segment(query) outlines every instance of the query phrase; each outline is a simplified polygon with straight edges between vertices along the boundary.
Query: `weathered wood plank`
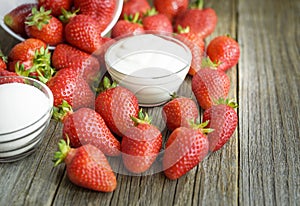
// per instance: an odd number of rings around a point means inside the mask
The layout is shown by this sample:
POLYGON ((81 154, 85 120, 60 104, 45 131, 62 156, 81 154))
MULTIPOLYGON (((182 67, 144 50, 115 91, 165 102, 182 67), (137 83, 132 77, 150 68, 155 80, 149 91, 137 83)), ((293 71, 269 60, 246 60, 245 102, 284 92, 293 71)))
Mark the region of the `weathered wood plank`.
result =
POLYGON ((239 152, 240 156, 239 187, 239 202, 246 205, 298 205, 300 201, 299 154, 300 145, 299 134, 299 81, 299 27, 299 1, 260 1, 239 1, 238 39, 241 43, 243 51, 239 67, 239 99, 242 104, 239 109, 240 123, 240 145, 239 152))

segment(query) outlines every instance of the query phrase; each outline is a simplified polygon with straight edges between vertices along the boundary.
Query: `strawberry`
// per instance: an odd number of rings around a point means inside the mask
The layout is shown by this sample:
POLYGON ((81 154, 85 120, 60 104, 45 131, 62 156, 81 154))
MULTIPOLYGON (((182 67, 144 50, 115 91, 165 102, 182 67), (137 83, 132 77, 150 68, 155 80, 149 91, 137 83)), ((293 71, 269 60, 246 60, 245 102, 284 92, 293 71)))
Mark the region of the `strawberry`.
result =
POLYGON ((94 104, 94 100, 95 96, 88 84, 83 78, 80 74, 78 70, 70 68, 65 68, 56 72, 56 74, 47 82, 47 86, 49 87, 53 94, 54 98, 54 106, 58 107, 62 104, 64 100, 70 104, 74 110, 84 107, 88 107, 92 108, 94 104))
POLYGON ((146 13, 151 7, 148 1, 146 0, 124 0, 124 1, 121 14, 120 17, 120 19, 123 19, 125 15, 126 16, 133 16, 137 13, 138 13, 140 18, 142 18, 144 13, 146 13))
POLYGON ((0 84, 11 83, 16 83, 14 82, 20 83, 24 83, 24 82, 22 79, 14 78, 20 76, 14 72, 13 72, 6 70, 0 70, 0 84))
POLYGON ((91 54, 95 52, 99 49, 100 49, 103 44, 103 40, 101 36, 101 28, 96 20, 89 16, 87 15, 79 14, 71 18, 65 27, 65 38, 68 43, 77 48, 91 54))
POLYGON ((112 132, 119 136, 123 136, 125 131, 129 128, 133 127, 134 124, 130 117, 137 117, 138 115, 139 109, 137 97, 129 90, 121 86, 119 86, 114 82, 111 84, 109 79, 106 77, 104 77, 103 82, 103 91, 99 93, 95 101, 95 110, 101 115, 112 132))
POLYGON ((191 32, 195 33, 204 39, 205 38, 211 34, 215 29, 217 22, 217 16, 215 11, 211 8, 203 8, 203 0, 196 0, 196 5, 191 8, 192 9, 187 9, 186 11, 176 18, 175 25, 175 30, 180 25, 184 28, 188 26, 190 27, 191 32))
POLYGON ((168 139, 166 144, 166 148, 163 157, 163 165, 164 173, 168 178, 173 180, 179 178, 185 174, 196 166, 205 158, 208 153, 209 149, 209 143, 206 135, 204 134, 212 131, 209 129, 203 129, 208 124, 206 123, 202 124, 193 124, 190 128, 184 127, 180 127, 174 130, 170 135, 168 139))
POLYGON ((116 6, 116 0, 74 0, 74 5, 76 9, 80 9, 80 13, 90 16, 96 20, 101 28, 101 31, 103 31, 111 21, 113 17, 116 6))
POLYGON ((142 20, 142 23, 144 27, 144 30, 149 31, 154 31, 161 32, 172 33, 173 31, 173 27, 171 22, 166 15, 158 13, 157 12, 155 9, 155 8, 148 10, 145 14, 142 20))
POLYGON ((25 29, 25 22, 26 18, 31 12, 33 7, 35 7, 38 5, 35 3, 25 3, 16 7, 8 13, 6 14, 5 15, 3 20, 6 25, 14 32, 25 38, 27 38, 27 35, 25 29))
POLYGON ((65 163, 66 167, 66 172, 69 179, 72 183, 81 187, 97 191, 104 192, 111 192, 115 190, 117 185, 116 178, 107 159, 103 153, 99 149, 92 145, 88 144, 75 149, 70 147, 63 139, 58 143, 59 151, 55 153, 54 157, 55 165, 56 166, 63 162, 65 163))
POLYGON ((6 70, 7 68, 7 58, 3 53, 1 49, 0 50, 0 72, 2 70, 6 70))
POLYGON ((43 40, 46 43, 50 45, 56 45, 63 42, 63 25, 61 21, 55 17, 51 15, 51 10, 46 10, 42 7, 38 11, 36 7, 33 7, 30 15, 26 17, 25 25, 25 29, 27 36, 43 40))
POLYGON ((139 16, 139 14, 137 14, 133 17, 129 17, 131 16, 126 17, 122 20, 117 21, 117 22, 111 31, 111 37, 113 38, 120 37, 125 35, 134 34, 141 34, 145 32, 143 26, 140 21, 139 16))
POLYGON ((73 0, 38 0, 38 7, 43 7, 47 10, 51 10, 51 14, 56 17, 57 17, 62 14, 61 10, 62 8, 66 10, 70 10, 73 2, 73 0))
MULTIPOLYGON (((102 117, 95 110, 88 108, 81 108, 73 112, 70 108, 71 111, 64 115, 60 118, 63 123, 63 134, 65 139, 69 138, 71 147, 75 147, 76 148, 87 144, 91 144, 95 146, 101 150, 105 154, 111 156, 118 156, 120 153, 120 142, 115 138, 106 125, 102 117)), ((68 107, 68 103, 63 101, 62 107, 67 107, 68 107)), ((68 111, 66 108, 63 108, 63 110, 68 111)), ((56 112, 53 114, 57 114, 56 112)))
POLYGON ((189 27, 183 28, 179 25, 177 29, 177 35, 176 37, 186 44, 189 48, 192 54, 192 60, 190 68, 188 73, 190 74, 188 75, 194 76, 197 71, 202 68, 201 67, 202 57, 204 56, 205 44, 203 38, 199 37, 199 36, 192 32, 191 32, 189 27))
POLYGON ((238 42, 237 42, 228 35, 226 36, 218 36, 211 40, 207 48, 207 54, 209 57, 213 62, 217 62, 219 64, 217 68, 223 71, 225 71, 231 68, 237 64, 240 56, 240 48, 238 42))
POLYGON ((162 145, 162 134, 154 125, 150 124, 151 121, 148 115, 143 113, 141 109, 138 118, 132 116, 132 119, 135 124, 135 126, 127 130, 122 139, 121 145, 123 162, 127 170, 134 173, 140 173, 144 172, 149 169, 155 160, 161 149, 162 145))
POLYGON ((174 19, 188 8, 189 2, 188 0, 153 0, 154 6, 158 12, 164 14, 168 17, 171 22, 173 22, 174 19))
POLYGON ((172 100, 167 103, 163 106, 162 111, 163 118, 166 123, 167 128, 173 131, 174 130, 179 127, 189 127, 190 125, 190 121, 194 121, 198 118, 199 114, 198 108, 196 104, 192 99, 185 97, 181 97, 174 95, 172 95, 172 100))
POLYGON ((227 100, 221 99, 220 100, 217 105, 214 105, 203 112, 203 121, 209 121, 208 127, 212 129, 214 129, 215 130, 207 135, 207 136, 210 143, 210 150, 212 151, 216 151, 223 147, 223 146, 230 138, 234 132, 237 126, 238 120, 238 116, 234 108, 237 108, 237 104, 235 102, 227 100))
POLYGON ((100 66, 98 60, 93 56, 74 47, 67 44, 58 44, 52 54, 52 65, 58 70, 65 68, 73 68, 81 72, 84 79, 91 85, 91 84, 95 79, 98 75, 100 71, 100 66))
POLYGON ((51 78, 55 71, 51 66, 51 54, 48 49, 47 45, 41 40, 33 38, 29 38, 24 41, 17 44, 11 49, 8 55, 8 70, 15 72, 22 76, 26 76, 36 78, 44 83, 45 83, 51 78))
POLYGON ((216 101, 221 98, 227 98, 230 88, 230 80, 226 73, 220 70, 209 68, 204 68, 202 69, 201 69, 193 76, 192 81, 192 90, 197 100, 197 101, 202 109, 207 109, 213 105, 216 104, 216 101))

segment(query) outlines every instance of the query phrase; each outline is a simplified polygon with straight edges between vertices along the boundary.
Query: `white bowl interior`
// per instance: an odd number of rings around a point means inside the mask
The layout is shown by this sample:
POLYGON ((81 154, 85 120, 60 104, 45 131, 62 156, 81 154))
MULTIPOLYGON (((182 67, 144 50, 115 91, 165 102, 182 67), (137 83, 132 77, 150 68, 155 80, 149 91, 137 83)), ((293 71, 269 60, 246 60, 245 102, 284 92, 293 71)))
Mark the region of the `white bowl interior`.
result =
POLYGON ((154 106, 159 105, 170 99, 170 94, 177 92, 177 91, 184 80, 190 67, 192 57, 189 48, 183 43, 170 35, 156 34, 140 34, 121 38, 110 46, 105 54, 105 60, 108 71, 112 78, 117 81, 120 85, 125 87, 132 91, 137 97, 141 106, 154 106))

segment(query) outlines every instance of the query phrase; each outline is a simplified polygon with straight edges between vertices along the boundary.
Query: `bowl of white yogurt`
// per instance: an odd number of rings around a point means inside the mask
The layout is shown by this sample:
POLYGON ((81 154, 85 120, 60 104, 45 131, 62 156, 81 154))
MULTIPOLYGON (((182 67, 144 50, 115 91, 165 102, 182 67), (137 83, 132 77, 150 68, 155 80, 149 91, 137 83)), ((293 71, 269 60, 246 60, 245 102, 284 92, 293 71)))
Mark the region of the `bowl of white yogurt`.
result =
POLYGON ((160 105, 168 101, 173 93, 177 91, 183 82, 189 70, 191 64, 192 56, 191 52, 187 46, 181 41, 174 37, 173 34, 159 33, 144 33, 125 36, 114 40, 114 41, 108 48, 105 53, 104 58, 106 64, 107 70, 110 75, 120 86, 124 86, 130 90, 137 96, 140 106, 151 107, 160 105))
POLYGON ((53 95, 50 89, 44 84, 37 80, 26 77, 4 77, 0 77, 0 124, 0 162, 9 162, 18 160, 23 158, 35 151, 42 141, 52 116, 53 100, 53 95))

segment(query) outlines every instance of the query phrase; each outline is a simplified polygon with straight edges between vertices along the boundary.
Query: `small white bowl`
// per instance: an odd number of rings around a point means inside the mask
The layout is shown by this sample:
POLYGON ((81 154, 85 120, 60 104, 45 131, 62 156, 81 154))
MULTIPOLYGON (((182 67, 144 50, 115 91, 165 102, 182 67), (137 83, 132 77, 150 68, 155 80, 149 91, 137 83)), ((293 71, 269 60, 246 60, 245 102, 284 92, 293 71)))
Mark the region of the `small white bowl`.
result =
MULTIPOLYGON (((9 12, 18 6, 27 3, 37 3, 37 0, 8 0, 10 1, 5 1, 1 2, 0 13, 0 24, 3 29, 8 33, 15 38, 20 41, 24 41, 24 38, 12 31, 4 22, 4 16, 9 12)), ((101 34, 101 36, 106 36, 110 31, 116 23, 118 20, 120 15, 121 15, 123 4, 123 0, 116 0, 116 5, 115 14, 114 12, 113 18, 110 23, 106 28, 101 34)), ((56 47, 54 46, 51 46, 48 48, 52 50, 56 47)))
POLYGON ((116 39, 116 42, 110 45, 104 56, 107 69, 112 78, 118 82, 118 84, 127 88, 133 92, 138 98, 140 106, 151 107, 161 105, 170 99, 170 95, 178 90, 185 78, 190 68, 192 56, 190 50, 184 43, 177 39, 171 34, 153 33, 149 32, 149 33, 129 35, 116 39))
POLYGON ((7 98, 0 102, 1 107, 0 134, 0 162, 9 162, 18 160, 34 152, 43 138, 52 116, 53 102, 53 95, 50 89, 44 84, 37 80, 26 77, 4 77, 0 77, 0 96, 6 96, 7 98), (21 101, 12 101, 17 99, 19 95, 21 101), (24 99, 21 94, 24 94, 24 98, 26 95, 28 99, 24 99), (24 84, 24 86, 20 86, 19 84, 24 84), (36 100, 42 100, 40 101, 34 101, 36 100))

